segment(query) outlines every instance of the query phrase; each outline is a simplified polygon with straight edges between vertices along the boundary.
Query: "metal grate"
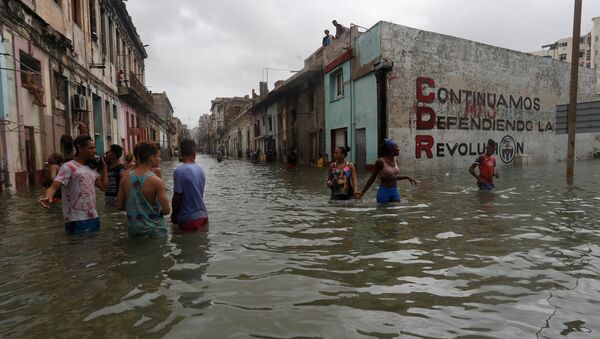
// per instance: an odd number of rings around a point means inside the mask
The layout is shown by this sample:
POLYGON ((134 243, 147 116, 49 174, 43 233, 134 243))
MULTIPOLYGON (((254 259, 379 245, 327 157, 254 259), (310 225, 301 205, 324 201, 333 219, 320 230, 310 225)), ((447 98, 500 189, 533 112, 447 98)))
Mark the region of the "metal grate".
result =
MULTIPOLYGON (((578 103, 577 107, 576 133, 589 133, 600 132, 600 101, 590 102, 578 103)), ((567 134, 567 123, 568 105, 557 105, 556 124, 556 134, 567 134)))

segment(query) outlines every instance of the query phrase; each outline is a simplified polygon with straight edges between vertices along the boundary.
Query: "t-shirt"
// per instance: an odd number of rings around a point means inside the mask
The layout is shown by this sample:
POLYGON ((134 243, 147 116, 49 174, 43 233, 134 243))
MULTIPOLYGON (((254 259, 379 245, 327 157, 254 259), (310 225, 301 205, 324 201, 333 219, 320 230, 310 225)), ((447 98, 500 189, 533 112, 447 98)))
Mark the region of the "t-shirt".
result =
POLYGON ((483 154, 476 159, 474 163, 478 165, 481 179, 485 183, 492 184, 493 182, 494 169, 496 165, 495 157, 483 154))
POLYGON ((108 186, 105 195, 108 196, 116 197, 118 194, 119 187, 121 175, 125 170, 123 165, 120 164, 113 168, 109 168, 107 171, 108 186))
POLYGON ((97 171, 93 170, 89 167, 72 160, 61 166, 57 176, 53 179, 62 184, 62 192, 63 214, 65 222, 70 222, 92 219, 98 217, 96 209, 96 202, 95 179, 100 176, 97 171))
POLYGON ((205 184, 205 176, 204 172, 200 166, 196 164, 186 163, 177 168, 174 172, 174 192, 182 195, 181 207, 177 217, 177 223, 181 225, 203 217, 207 217, 207 212, 203 201, 203 197, 205 184))

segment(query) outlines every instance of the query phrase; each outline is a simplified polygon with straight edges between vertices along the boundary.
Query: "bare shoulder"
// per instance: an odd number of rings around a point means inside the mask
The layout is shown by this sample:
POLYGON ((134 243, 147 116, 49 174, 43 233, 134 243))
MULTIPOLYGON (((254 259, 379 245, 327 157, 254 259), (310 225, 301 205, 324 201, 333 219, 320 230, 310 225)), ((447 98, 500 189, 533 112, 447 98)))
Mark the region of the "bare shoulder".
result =
POLYGON ((157 187, 162 187, 164 186, 164 182, 163 181, 158 175, 155 175, 150 177, 146 180, 154 186, 157 187))

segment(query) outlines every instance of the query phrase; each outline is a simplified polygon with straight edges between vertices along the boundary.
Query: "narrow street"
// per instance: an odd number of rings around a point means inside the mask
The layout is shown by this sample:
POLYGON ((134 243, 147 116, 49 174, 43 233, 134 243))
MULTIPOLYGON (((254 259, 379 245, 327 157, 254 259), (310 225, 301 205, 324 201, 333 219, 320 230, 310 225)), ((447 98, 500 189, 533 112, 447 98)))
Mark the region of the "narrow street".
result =
MULTIPOLYGON (((401 183, 403 202, 397 206, 376 208, 374 189, 358 205, 329 204, 325 170, 305 166, 290 170, 281 165, 224 159, 221 163, 203 154, 197 161, 207 171, 206 201, 210 217, 209 233, 182 233, 174 227, 167 240, 128 239, 124 213, 104 207, 101 192, 98 201, 102 225, 99 233, 74 237, 64 234, 60 203, 45 211, 36 203, 39 193, 17 194, 11 199, 0 199, 0 296, 0 335, 24 337, 85 335, 109 326, 122 335, 188 336, 202 328, 202 337, 221 338, 237 332, 259 336, 284 337, 293 332, 308 336, 353 337, 356 331, 367 331, 379 337, 420 328, 433 338, 472 333, 464 329, 473 321, 484 325, 481 335, 525 337, 543 327, 550 315, 544 334, 555 338, 571 318, 582 319, 588 329, 600 324, 596 305, 600 292, 591 285, 600 278, 599 230, 598 187, 600 180, 596 162, 578 163, 578 178, 585 178, 578 187, 566 187, 563 176, 555 174, 551 165, 524 168, 502 167, 496 193, 477 192, 466 170, 414 173, 420 182, 416 189, 401 183), (48 322, 60 317, 62 326, 48 327, 48 322), (509 334, 498 324, 512 323, 509 334)), ((164 162, 162 167, 169 191, 177 162, 164 162)), ((363 174, 358 182, 362 185, 367 177, 363 174)))

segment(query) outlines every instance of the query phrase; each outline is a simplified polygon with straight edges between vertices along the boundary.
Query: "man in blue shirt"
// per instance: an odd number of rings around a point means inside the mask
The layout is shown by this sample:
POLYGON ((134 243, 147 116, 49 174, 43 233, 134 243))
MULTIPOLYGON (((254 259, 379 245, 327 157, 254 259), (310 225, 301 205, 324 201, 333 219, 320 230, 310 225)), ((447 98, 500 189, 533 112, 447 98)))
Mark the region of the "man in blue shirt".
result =
POLYGON ((203 169, 195 163, 196 153, 196 146, 194 141, 190 139, 184 139, 180 144, 180 154, 183 164, 174 171, 174 191, 172 199, 172 213, 171 218, 172 222, 179 225, 180 229, 188 231, 203 230, 207 230, 208 226, 208 215, 204 203, 203 198, 205 183, 205 175, 203 169))

